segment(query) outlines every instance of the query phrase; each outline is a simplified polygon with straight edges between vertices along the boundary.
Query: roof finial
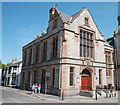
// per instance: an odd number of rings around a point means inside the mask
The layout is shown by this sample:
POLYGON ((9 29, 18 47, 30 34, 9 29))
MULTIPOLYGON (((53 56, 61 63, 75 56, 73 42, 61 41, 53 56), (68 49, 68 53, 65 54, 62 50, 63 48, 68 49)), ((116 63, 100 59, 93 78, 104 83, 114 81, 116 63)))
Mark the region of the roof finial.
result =
POLYGON ((58 9, 58 5, 57 3, 55 8, 58 9))

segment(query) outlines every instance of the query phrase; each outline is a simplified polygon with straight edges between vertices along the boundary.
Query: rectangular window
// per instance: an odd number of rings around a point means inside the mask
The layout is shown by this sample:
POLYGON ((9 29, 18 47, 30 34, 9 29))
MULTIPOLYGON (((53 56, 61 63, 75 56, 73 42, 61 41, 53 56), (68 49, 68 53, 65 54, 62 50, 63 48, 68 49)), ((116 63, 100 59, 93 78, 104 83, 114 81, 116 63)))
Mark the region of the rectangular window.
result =
POLYGON ((80 55, 82 58, 82 45, 80 45, 80 55))
POLYGON ((89 57, 89 46, 87 46, 87 57, 89 57))
POLYGON ((73 86, 73 82, 74 74, 74 68, 72 67, 70 67, 70 86, 73 86))
POLYGON ((40 54, 39 56, 40 50, 40 44, 38 44, 37 47, 37 60, 36 60, 38 64, 40 58, 40 54))
POLYGON ((87 33, 87 38, 89 41, 89 33, 87 33))
POLYGON ((111 63, 111 58, 109 54, 108 59, 108 63, 111 63))
POLYGON ((24 51, 23 56, 23 64, 26 65, 27 53, 27 51, 24 51))
POLYGON ((83 44, 83 40, 84 39, 80 38, 80 44, 83 44))
POLYGON ((11 67, 10 65, 8 74, 12 73, 11 72, 11 67))
POLYGON ((111 76, 112 75, 111 72, 111 68, 110 70, 111 66, 110 64, 111 62, 111 52, 107 51, 105 51, 106 63, 106 76, 111 76))
POLYGON ((37 74, 38 74, 37 70, 34 70, 34 84, 37 83, 37 74))
POLYGON ((83 44, 86 45, 86 39, 84 37, 83 41, 83 44))
POLYGON ((89 25, 88 22, 88 18, 85 18, 85 25, 89 25))
POLYGON ((80 37, 82 37, 82 31, 80 31, 80 37))
POLYGON ((52 84, 54 87, 55 81, 55 68, 53 68, 53 75, 52 84))
POLYGON ((83 34, 83 38, 86 38, 86 32, 84 30, 83 34))
POLYGON ((24 84, 25 72, 23 72, 22 77, 22 84, 24 84))
POLYGON ((28 83, 30 83, 30 71, 28 71, 28 83))
POLYGON ((87 39, 87 46, 89 46, 90 42, 89 44, 89 39, 87 39))
POLYGON ((30 48, 29 55, 29 64, 31 64, 32 52, 32 48, 30 48))
POLYGON ((93 49, 94 48, 90 47, 91 53, 90 57, 92 58, 92 56, 93 54, 92 55, 93 51, 92 53, 93 49))
POLYGON ((57 58, 58 45, 58 37, 54 37, 53 39, 52 46, 52 58, 57 58))
POLYGON ((106 64, 108 62, 107 59, 107 55, 105 56, 106 58, 106 64))
POLYGON ((107 68, 106 71, 106 76, 108 76, 108 77, 112 75, 111 72, 112 72, 111 69, 107 68))
POLYGON ((109 76, 112 76, 112 73, 110 72, 112 72, 110 68, 109 71, 109 76))
POLYGON ((8 80, 7 85, 11 84, 10 83, 10 77, 8 77, 8 80))
POLYGON ((47 41, 43 43, 43 59, 41 60, 46 61, 47 59, 47 41))
POLYGON ((55 58, 57 58, 57 54, 58 48, 58 37, 56 37, 56 39, 55 46, 56 44, 55 49, 55 58))
POLYGON ((103 70, 99 69, 99 85, 101 85, 101 71, 103 70))
POLYGON ((86 57, 86 46, 83 46, 84 50, 84 57, 86 57))
POLYGON ((80 56, 83 57, 88 57, 92 58, 93 56, 92 57, 93 53, 92 55, 93 51, 93 34, 91 33, 80 30, 80 56), (83 51, 82 52, 82 50, 83 50, 83 51))
POLYGON ((42 69, 41 72, 42 70, 41 82, 41 87, 44 87, 45 89, 45 83, 46 73, 46 69, 42 69))

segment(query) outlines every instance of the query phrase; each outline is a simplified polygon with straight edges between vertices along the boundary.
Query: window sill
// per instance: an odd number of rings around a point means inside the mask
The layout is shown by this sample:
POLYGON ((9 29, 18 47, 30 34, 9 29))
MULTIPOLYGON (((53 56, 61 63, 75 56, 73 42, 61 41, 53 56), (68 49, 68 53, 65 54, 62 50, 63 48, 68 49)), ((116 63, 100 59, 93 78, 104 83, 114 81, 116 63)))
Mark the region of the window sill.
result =
POLYGON ((81 57, 79 58, 82 58, 84 60, 94 60, 94 58, 86 57, 79 56, 81 57))
POLYGON ((105 76, 108 78, 112 78, 112 76, 105 76))
POLYGON ((90 27, 88 24, 84 24, 85 26, 90 27))

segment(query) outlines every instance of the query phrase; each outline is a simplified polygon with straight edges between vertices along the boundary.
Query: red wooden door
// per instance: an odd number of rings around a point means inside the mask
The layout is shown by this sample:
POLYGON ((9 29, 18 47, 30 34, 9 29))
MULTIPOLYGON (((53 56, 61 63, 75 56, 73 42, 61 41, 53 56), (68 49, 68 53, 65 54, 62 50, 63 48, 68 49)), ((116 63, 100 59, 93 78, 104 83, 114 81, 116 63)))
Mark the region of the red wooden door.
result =
POLYGON ((90 90, 90 76, 88 75, 83 75, 81 78, 81 90, 90 90))

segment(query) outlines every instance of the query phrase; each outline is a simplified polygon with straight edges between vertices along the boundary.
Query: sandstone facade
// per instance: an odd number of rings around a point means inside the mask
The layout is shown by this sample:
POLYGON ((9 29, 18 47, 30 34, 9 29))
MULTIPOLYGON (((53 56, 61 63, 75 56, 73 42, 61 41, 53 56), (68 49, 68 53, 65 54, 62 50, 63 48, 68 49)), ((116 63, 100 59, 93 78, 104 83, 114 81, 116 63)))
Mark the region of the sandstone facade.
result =
POLYGON ((41 92, 46 92, 52 94, 59 95, 64 92, 64 95, 75 95, 80 93, 80 91, 94 91, 96 88, 96 86, 108 87, 109 88, 114 85, 114 76, 113 53, 113 47, 107 43, 107 42, 104 37, 100 32, 92 16, 87 8, 83 8, 83 10, 82 10, 71 16, 70 16, 59 11, 55 8, 53 6, 50 10, 50 18, 48 27, 47 31, 40 35, 34 40, 28 44, 23 47, 23 63, 22 76, 21 87, 24 83, 27 86, 32 83, 41 83, 42 87, 41 92))

